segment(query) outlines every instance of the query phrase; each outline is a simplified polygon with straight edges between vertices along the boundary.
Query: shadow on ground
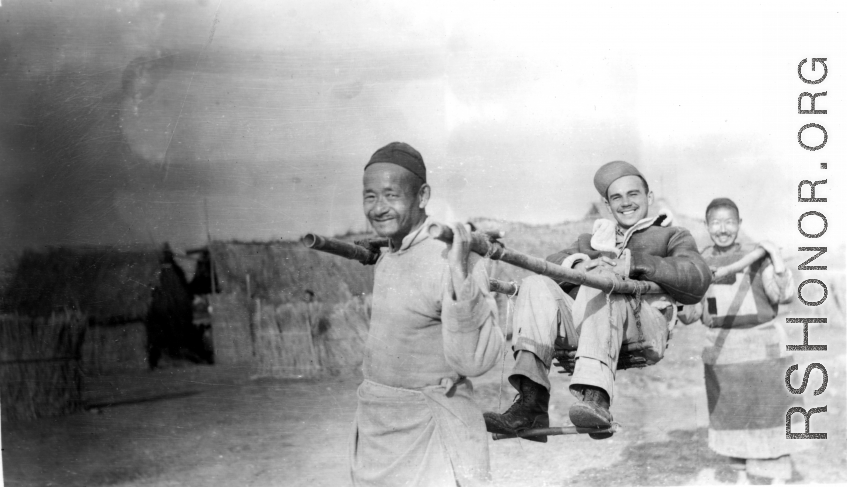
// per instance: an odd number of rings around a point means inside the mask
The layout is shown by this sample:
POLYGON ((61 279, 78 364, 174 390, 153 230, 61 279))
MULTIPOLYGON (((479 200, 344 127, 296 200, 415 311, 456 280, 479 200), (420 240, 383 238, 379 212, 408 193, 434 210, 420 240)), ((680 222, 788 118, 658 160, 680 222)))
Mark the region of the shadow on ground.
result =
MULTIPOLYGON (((569 480, 568 485, 585 486, 678 485, 697 484, 703 481, 701 472, 711 470, 708 483, 718 483, 735 484, 738 473, 731 468, 728 459, 716 454, 708 448, 708 435, 706 427, 693 430, 674 430, 668 433, 669 441, 645 442, 634 442, 625 448, 619 461, 610 464, 584 470, 569 480)), ((766 485, 770 483, 770 479, 751 477, 749 479, 753 485, 766 485)), ((796 473, 791 482, 802 481, 796 473)))
POLYGON ((111 407, 138 404, 184 398, 192 396, 200 393, 200 391, 187 391, 185 392, 169 393, 137 398, 113 401, 95 402, 86 403, 85 408, 87 410, 96 410, 111 407))

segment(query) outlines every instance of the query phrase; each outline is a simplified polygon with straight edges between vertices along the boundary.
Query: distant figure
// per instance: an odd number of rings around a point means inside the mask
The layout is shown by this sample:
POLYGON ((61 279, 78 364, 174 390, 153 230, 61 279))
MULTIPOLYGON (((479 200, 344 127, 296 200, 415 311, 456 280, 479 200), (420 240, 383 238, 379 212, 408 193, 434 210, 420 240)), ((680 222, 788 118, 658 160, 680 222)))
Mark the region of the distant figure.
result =
POLYGON ((189 291, 185 276, 181 268, 175 263, 173 253, 169 245, 165 242, 160 255, 160 267, 159 282, 152 292, 150 308, 145 322, 147 333, 147 348, 148 364, 151 369, 155 369, 158 365, 164 351, 171 357, 180 357, 180 348, 189 340, 193 330, 193 297, 189 291))
POLYGON ((174 261, 174 253, 166 242, 160 255, 160 267, 159 282, 152 292, 150 308, 145 322, 147 334, 147 350, 148 366, 152 369, 157 368, 163 353, 173 358, 184 358, 194 362, 205 362, 210 364, 214 362, 214 354, 205 335, 209 327, 194 325, 194 299, 182 268, 174 261))
MULTIPOLYGON (((684 323, 700 319, 707 328, 708 345, 702 353, 710 419, 708 434, 710 449, 728 458, 739 471, 739 483, 747 483, 747 474, 770 478, 775 483, 784 483, 793 476, 793 466, 789 455, 797 443, 785 439, 785 413, 796 401, 785 388, 785 372, 795 361, 786 350, 784 329, 776 318, 780 304, 790 303, 793 298, 795 286, 791 272, 786 266, 775 244, 763 241, 759 245, 767 252, 767 256, 744 269, 718 278, 713 282, 703 302, 686 308, 680 316, 684 323)), ((716 198, 706 208, 706 223, 713 245, 701 251, 704 257, 718 277, 726 273, 720 269, 738 261, 757 246, 737 243, 741 220, 738 208, 730 198, 716 198)))
POLYGON ((316 336, 325 332, 328 327, 328 321, 325 316, 321 316, 319 304, 315 293, 310 289, 306 289, 303 294, 302 299, 308 305, 306 306, 308 327, 312 336, 316 336))
MULTIPOLYGON (((614 395, 614 382, 622 343, 638 343, 643 332, 655 346, 647 358, 653 363, 662 358, 671 327, 676 302, 690 304, 699 302, 708 288, 711 276, 691 234, 684 228, 668 226, 664 216, 646 217, 654 197, 641 173, 629 163, 615 160, 600 167, 594 177, 594 185, 616 221, 601 219, 595 221, 593 234, 582 234, 570 247, 546 258, 551 263, 588 272, 612 276, 616 273, 628 278, 648 280, 659 284, 669 294, 650 294, 638 298, 632 295, 605 293, 597 289, 565 283, 561 285, 544 276, 536 275, 525 278, 521 283, 513 317, 515 363, 509 382, 519 393, 518 399, 503 413, 485 412, 487 430, 496 433, 515 434, 524 430, 549 427, 548 403, 552 386, 548 377, 552 363, 556 338, 561 336, 576 352, 576 361, 569 391, 579 400, 569 408, 569 417, 574 426, 588 428, 609 428, 613 420, 610 408, 614 395)), ((608 438, 612 433, 590 433, 593 439, 608 438)), ((526 438, 546 443, 546 434, 526 438)))
POLYGON ((211 255, 209 249, 205 248, 198 251, 192 251, 200 254, 197 260, 197 264, 194 276, 190 284, 190 289, 193 295, 213 294, 219 288, 216 277, 213 281, 213 278, 211 255))
POLYGON ((362 368, 364 379, 358 390, 358 407, 351 447, 351 478, 354 486, 441 486, 472 485, 489 478, 488 438, 480 409, 474 400, 470 377, 480 376, 493 367, 501 356, 504 339, 497 323, 497 309, 490 292, 483 258, 470 252, 470 234, 462 224, 453 225, 454 238, 451 246, 428 236, 429 221, 425 209, 431 195, 421 154, 407 144, 395 142, 376 151, 364 169, 363 211, 378 234, 389 239, 388 251, 383 253, 375 267, 372 313, 362 368))

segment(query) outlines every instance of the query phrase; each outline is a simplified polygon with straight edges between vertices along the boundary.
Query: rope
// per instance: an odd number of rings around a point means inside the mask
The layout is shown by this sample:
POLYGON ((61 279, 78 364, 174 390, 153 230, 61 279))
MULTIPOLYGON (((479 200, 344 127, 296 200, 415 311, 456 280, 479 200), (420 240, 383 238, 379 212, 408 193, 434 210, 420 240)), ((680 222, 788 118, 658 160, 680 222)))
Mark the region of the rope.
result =
POLYGON ((639 336, 639 342, 643 342, 644 340, 641 321, 640 317, 641 303, 642 305, 641 298, 642 287, 640 283, 636 281, 636 301, 634 310, 634 314, 636 319, 636 325, 638 330, 639 336))
POLYGON ((607 349, 611 351, 612 350, 612 341, 611 339, 613 323, 613 314, 611 300, 611 296, 615 290, 615 279, 612 277, 611 282, 612 286, 609 292, 605 294, 606 300, 606 304, 608 311, 609 330, 607 344, 607 349))
POLYGON ((489 242, 487 250, 485 255, 484 256, 485 259, 489 259, 494 255, 495 249, 493 242, 489 242))
MULTIPOLYGON (((508 353, 508 347, 504 352, 502 360, 500 382, 498 394, 498 406, 497 411, 499 412, 501 410, 502 402, 502 390, 505 367, 505 363, 506 357, 508 353)), ((516 296, 517 292, 517 287, 516 292, 508 298, 507 303, 507 311, 506 322, 510 323, 511 319, 512 309, 512 299, 516 296)), ((516 284, 512 280, 511 283, 516 284)), ((513 335, 513 341, 514 339, 514 333, 513 335)))
MULTIPOLYGON (((519 289, 518 284, 514 280, 509 282, 512 284, 514 289, 514 293, 507 297, 509 298, 508 305, 510 308, 512 303, 511 300, 517 296, 519 289)), ((508 312, 509 308, 507 306, 507 320, 508 318, 508 312)))

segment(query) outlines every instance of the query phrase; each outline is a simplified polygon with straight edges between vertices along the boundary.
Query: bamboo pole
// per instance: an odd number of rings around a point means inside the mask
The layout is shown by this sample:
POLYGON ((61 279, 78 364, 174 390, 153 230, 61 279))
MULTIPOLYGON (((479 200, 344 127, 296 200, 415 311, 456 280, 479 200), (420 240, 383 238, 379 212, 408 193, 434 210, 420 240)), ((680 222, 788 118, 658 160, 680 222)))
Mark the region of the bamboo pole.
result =
POLYGON ((372 265, 376 263, 380 255, 378 251, 374 251, 363 246, 349 243, 334 238, 324 237, 310 233, 301 238, 301 242, 308 248, 322 251, 353 260, 356 260, 365 265, 372 265))
POLYGON ((384 237, 378 237, 376 238, 366 238, 354 240, 354 244, 374 251, 378 251, 382 247, 388 247, 389 243, 389 239, 384 237))
POLYGON ((761 247, 756 247, 756 248, 737 261, 729 265, 717 268, 714 273, 714 278, 718 279, 725 276, 738 273, 767 255, 767 251, 761 247))
POLYGON ((520 286, 514 282, 508 282, 492 278, 489 278, 489 287, 491 291, 503 294, 511 295, 513 296, 518 294, 520 286))
MULTIPOLYGON (((566 268, 539 258, 527 255, 504 247, 502 243, 491 240, 483 233, 471 232, 471 250, 478 254, 488 257, 495 260, 500 260, 516 266, 551 278, 559 283, 566 282, 577 285, 583 285, 601 290, 606 293, 611 292, 625 294, 653 294, 665 292, 658 284, 648 281, 625 279, 618 276, 607 276, 566 268)), ((432 223, 428 229, 429 235, 436 239, 452 244, 453 234, 451 228, 439 223, 432 223)))

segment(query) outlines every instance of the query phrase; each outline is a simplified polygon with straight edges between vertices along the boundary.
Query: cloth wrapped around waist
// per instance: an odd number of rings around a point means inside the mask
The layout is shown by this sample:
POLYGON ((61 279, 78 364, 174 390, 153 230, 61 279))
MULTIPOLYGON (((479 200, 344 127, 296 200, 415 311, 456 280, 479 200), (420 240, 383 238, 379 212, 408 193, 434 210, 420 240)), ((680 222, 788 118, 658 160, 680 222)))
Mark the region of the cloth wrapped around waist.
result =
MULTIPOLYGON (((785 414, 792 406, 802 406, 802 398, 789 393, 785 387, 785 372, 795 361, 792 355, 785 350, 786 336, 781 325, 776 321, 750 328, 711 328, 707 330, 708 346, 704 348, 702 355, 709 413, 709 446, 719 454, 750 459, 757 458, 774 458, 797 451, 800 442, 785 440, 785 414)), ((791 427, 795 431, 802 430, 802 422, 791 427)), ((801 419, 801 415, 795 415, 795 420, 801 419)))
POLYGON ((366 379, 358 388, 358 406, 350 452, 352 483, 357 486, 403 486, 455 485, 457 480, 462 485, 474 485, 487 480, 489 472, 488 441, 481 411, 473 399, 473 389, 470 380, 462 379, 454 383, 449 380, 442 381, 442 385, 425 387, 420 389, 405 389, 387 386, 366 379))

